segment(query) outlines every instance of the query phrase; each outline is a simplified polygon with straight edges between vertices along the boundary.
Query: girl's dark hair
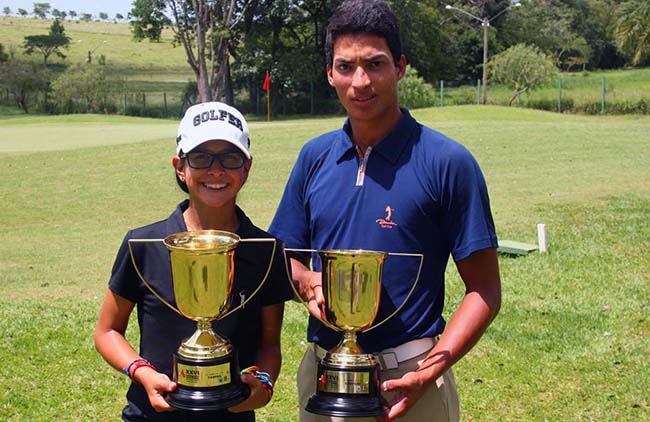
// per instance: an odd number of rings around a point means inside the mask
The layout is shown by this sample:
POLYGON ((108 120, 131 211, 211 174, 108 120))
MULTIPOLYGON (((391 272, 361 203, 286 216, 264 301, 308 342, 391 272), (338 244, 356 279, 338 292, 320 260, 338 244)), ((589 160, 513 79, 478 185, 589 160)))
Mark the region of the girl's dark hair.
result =
MULTIPOLYGON (((184 192, 189 194, 189 190, 186 183, 180 179, 176 173, 175 171, 175 173, 176 181, 181 190, 185 191, 184 192)), ((182 160, 181 163, 182 165, 182 161, 185 160, 185 158, 181 151, 181 153, 179 157, 182 160)))
POLYGON ((329 21, 326 33, 325 50, 327 64, 333 67, 333 47, 337 38, 342 35, 358 33, 367 33, 383 37, 386 41, 396 65, 402 55, 402 46, 398 21, 391 8, 384 0, 346 0, 335 10, 329 21))

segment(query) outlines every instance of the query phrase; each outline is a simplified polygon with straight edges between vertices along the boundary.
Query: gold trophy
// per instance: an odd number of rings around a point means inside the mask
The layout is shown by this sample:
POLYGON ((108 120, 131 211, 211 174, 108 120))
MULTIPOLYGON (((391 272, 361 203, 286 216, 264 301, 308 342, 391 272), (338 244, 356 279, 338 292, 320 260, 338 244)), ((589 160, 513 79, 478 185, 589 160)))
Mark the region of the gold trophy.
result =
POLYGON ((242 239, 234 233, 214 230, 197 231, 176 233, 163 239, 129 239, 129 249, 133 265, 139 277, 150 291, 167 306, 181 315, 197 322, 197 329, 191 336, 183 341, 174 355, 174 380, 177 384, 177 389, 167 397, 168 403, 176 408, 196 411, 225 409, 244 401, 250 394, 249 387, 240 380, 237 356, 231 343, 213 332, 212 321, 222 319, 245 305, 260 289, 269 275, 276 247, 275 239, 242 239), (234 251, 240 242, 274 242, 269 266, 263 280, 247 300, 230 310, 230 301, 234 278, 234 251), (138 269, 131 244, 140 242, 163 242, 170 254, 174 296, 177 308, 161 297, 145 279, 138 269))
MULTIPOLYGON (((364 417, 383 416, 388 414, 389 405, 381 395, 379 384, 379 367, 372 354, 365 354, 357 343, 357 333, 367 332, 381 325, 399 312, 410 297, 416 287, 423 261, 423 254, 392 253, 363 250, 332 250, 320 251, 308 249, 285 249, 289 252, 315 252, 319 255, 322 265, 322 285, 324 300, 324 319, 319 320, 330 328, 344 333, 341 342, 334 348, 328 351, 318 365, 316 392, 309 400, 306 407, 307 412, 321 415, 341 417, 364 417), (383 264, 388 255, 420 257, 420 263, 415 281, 404 301, 395 311, 382 321, 372 327, 379 307, 383 264)), ((305 303, 294 287, 294 293, 305 303)))

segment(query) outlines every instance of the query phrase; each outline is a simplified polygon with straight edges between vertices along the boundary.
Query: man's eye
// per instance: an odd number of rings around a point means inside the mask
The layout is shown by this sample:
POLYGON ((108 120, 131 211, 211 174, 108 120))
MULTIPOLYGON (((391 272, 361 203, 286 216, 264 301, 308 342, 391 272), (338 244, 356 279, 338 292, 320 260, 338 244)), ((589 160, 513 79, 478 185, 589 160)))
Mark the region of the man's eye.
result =
POLYGON ((343 72, 348 71, 351 67, 350 65, 346 64, 338 64, 337 66, 337 70, 341 72, 343 72))

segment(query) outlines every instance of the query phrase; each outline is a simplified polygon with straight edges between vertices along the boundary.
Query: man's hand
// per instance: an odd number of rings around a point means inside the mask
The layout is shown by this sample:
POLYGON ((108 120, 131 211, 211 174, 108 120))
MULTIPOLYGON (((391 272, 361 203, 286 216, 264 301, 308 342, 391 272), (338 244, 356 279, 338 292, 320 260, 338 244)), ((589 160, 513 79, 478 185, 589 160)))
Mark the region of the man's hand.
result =
POLYGON ((307 305, 310 314, 319 319, 325 321, 326 317, 324 310, 324 299, 322 285, 322 273, 310 271, 306 266, 299 261, 292 258, 291 261, 294 284, 300 295, 307 305))
POLYGON ((137 380, 145 389, 151 405, 156 412, 166 412, 175 410, 175 408, 169 405, 163 397, 176 389, 176 384, 169 379, 167 375, 160 373, 149 367, 141 367, 136 374, 137 380))
POLYGON ((241 374, 241 380, 250 387, 251 392, 248 398, 241 403, 228 409, 230 412, 237 413, 257 409, 266 405, 270 400, 266 390, 261 381, 249 374, 241 374))
POLYGON ((391 408, 387 420, 392 421, 405 416, 410 408, 414 406, 417 401, 424 393, 427 387, 424 383, 420 374, 416 372, 407 372, 402 378, 393 380, 385 381, 382 385, 383 392, 393 392, 394 396, 389 404, 391 408))

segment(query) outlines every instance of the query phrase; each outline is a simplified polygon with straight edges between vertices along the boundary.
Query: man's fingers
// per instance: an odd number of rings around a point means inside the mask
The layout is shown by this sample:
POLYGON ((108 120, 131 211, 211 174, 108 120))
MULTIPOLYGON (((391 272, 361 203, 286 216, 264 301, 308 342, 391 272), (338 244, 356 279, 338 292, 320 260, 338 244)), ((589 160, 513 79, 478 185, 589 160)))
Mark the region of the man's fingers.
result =
POLYGON ((318 284, 318 285, 313 286, 313 291, 314 299, 319 307, 323 305, 324 303, 324 297, 323 292, 322 285, 318 284))

